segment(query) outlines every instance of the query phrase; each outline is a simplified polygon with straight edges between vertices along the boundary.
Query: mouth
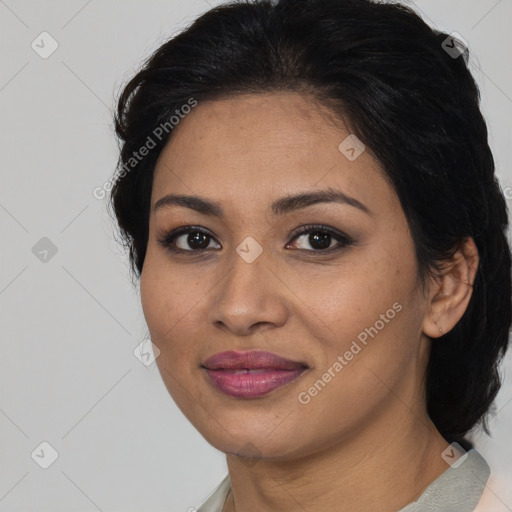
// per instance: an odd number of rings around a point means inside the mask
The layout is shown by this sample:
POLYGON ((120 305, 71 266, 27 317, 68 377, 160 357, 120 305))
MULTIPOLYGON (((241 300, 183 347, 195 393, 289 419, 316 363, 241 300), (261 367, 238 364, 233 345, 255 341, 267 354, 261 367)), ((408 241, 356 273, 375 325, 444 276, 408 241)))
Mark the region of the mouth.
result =
POLYGON ((284 386, 298 379, 310 367, 305 363, 285 358, 269 352, 261 351, 249 351, 243 352, 229 351, 216 354, 205 361, 201 366, 206 372, 212 385, 218 390, 230 396, 241 398, 255 398, 266 395, 276 389, 284 386))

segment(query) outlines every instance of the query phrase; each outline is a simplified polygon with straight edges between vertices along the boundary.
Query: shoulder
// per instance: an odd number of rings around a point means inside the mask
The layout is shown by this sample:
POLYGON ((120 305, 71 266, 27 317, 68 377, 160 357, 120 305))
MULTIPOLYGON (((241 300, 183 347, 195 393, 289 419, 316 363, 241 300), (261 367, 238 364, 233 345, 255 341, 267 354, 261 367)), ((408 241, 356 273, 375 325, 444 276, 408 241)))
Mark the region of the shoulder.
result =
POLYGON ((197 512, 222 512, 222 509, 231 487, 229 476, 228 473, 216 488, 215 488, 200 506, 197 510, 197 512))

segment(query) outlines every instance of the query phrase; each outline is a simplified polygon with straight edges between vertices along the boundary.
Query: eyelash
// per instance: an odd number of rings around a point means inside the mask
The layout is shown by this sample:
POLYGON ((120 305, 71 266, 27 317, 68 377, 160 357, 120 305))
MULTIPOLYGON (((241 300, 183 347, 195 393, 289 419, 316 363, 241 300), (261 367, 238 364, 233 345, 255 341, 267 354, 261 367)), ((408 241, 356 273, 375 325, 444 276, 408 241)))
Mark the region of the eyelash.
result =
MULTIPOLYGON (((297 249, 297 250, 312 253, 330 254, 341 250, 349 246, 354 245, 355 241, 344 233, 324 225, 306 225, 300 227, 292 233, 291 241, 305 234, 317 232, 331 235, 340 245, 326 249, 297 249)), ((156 241, 163 247, 173 253, 181 253, 202 254, 212 249, 194 249, 186 250, 174 247, 174 239, 184 234, 196 233, 200 233, 215 240, 215 238, 206 230, 198 226, 183 226, 164 234, 164 235, 156 241)))

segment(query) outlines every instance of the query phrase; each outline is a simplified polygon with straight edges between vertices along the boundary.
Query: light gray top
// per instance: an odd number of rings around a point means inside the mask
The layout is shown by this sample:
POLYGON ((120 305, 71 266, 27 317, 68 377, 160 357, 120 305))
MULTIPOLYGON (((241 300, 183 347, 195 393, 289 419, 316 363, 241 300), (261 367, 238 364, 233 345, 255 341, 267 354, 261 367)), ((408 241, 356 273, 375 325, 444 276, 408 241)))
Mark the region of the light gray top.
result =
MULTIPOLYGON (((455 464, 444 472, 426 488, 417 501, 412 502, 397 512, 470 512, 474 510, 479 502, 490 474, 490 469, 487 463, 477 450, 472 449, 467 452, 467 458, 459 465, 455 464)), ((221 512, 231 487, 229 473, 200 506, 197 512, 221 512)))

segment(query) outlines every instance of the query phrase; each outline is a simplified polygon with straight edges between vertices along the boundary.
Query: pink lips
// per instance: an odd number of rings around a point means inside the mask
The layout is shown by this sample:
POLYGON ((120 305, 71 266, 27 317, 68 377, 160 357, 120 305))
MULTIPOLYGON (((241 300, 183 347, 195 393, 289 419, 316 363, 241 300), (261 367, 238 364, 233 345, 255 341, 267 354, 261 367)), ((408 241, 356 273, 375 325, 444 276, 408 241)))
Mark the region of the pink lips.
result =
POLYGON ((242 398, 252 398, 262 396, 296 379, 308 368, 306 364, 290 360, 269 352, 255 350, 243 352, 229 351, 216 354, 205 361, 202 366, 206 371, 213 385, 219 390, 231 396, 242 398))

